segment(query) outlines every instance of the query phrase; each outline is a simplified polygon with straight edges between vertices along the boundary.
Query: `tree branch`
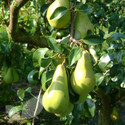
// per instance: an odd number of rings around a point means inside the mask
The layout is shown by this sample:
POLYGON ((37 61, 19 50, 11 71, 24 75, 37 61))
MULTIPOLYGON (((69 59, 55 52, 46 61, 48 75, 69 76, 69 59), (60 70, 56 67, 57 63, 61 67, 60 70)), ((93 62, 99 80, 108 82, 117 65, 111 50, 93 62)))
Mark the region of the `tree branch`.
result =
POLYGON ((19 12, 20 8, 24 6, 29 0, 13 0, 13 1, 10 7, 10 19, 9 26, 7 28, 8 34, 10 39, 14 41, 14 42, 25 43, 31 44, 36 46, 43 47, 48 47, 48 43, 45 37, 41 36, 41 35, 40 31, 39 33, 35 33, 32 35, 28 34, 24 29, 20 29, 18 25, 18 20, 19 12))

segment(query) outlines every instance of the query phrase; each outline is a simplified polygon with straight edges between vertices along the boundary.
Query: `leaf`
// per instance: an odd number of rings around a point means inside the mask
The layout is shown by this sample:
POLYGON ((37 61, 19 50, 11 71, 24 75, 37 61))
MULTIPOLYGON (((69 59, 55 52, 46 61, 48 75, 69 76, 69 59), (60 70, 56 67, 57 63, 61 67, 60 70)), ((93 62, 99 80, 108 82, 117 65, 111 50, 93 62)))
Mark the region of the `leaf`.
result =
POLYGON ((41 65, 41 59, 45 57, 44 56, 48 50, 48 48, 40 48, 36 50, 33 54, 33 63, 34 67, 40 67, 41 65))
POLYGON ((45 71, 42 75, 41 81, 42 85, 42 88, 45 92, 46 90, 46 85, 48 81, 49 83, 52 79, 54 72, 54 70, 49 70, 51 71, 45 71))
POLYGON ((113 33, 109 38, 115 41, 116 40, 121 40, 121 38, 125 39, 125 35, 124 35, 120 33, 116 32, 117 33, 113 33))
POLYGON ((25 110, 22 111, 21 116, 23 119, 30 119, 34 117, 34 113, 36 108, 36 104, 38 109, 36 111, 36 117, 39 113, 40 115, 40 111, 41 112, 43 108, 42 101, 42 95, 40 96, 40 100, 37 106, 37 102, 38 96, 34 96, 34 97, 28 100, 24 103, 23 107, 25 107, 25 110))
POLYGON ((50 58, 44 58, 43 60, 42 58, 41 65, 41 66, 45 68, 51 63, 52 59, 50 58))
POLYGON ((58 20, 59 19, 67 13, 67 8, 65 7, 60 7, 56 8, 52 15, 51 14, 50 20, 58 20))
POLYGON ((32 88, 30 87, 29 87, 24 91, 27 92, 31 93, 32 88))
POLYGON ((85 4, 86 2, 86 0, 82 0, 82 3, 85 4))
POLYGON ((41 74, 42 74, 45 69, 46 68, 40 67, 39 71, 39 75, 38 79, 40 79, 41 74))
POLYGON ((19 89, 18 91, 17 89, 17 94, 19 99, 22 101, 23 101, 25 94, 25 90, 21 89, 19 89))
POLYGON ((86 37, 85 37, 83 41, 85 43, 89 45, 94 45, 101 44, 106 40, 101 37, 96 35, 90 35, 86 37))
POLYGON ((9 117, 10 117, 16 113, 20 111, 24 110, 26 109, 22 106, 16 106, 12 108, 11 108, 9 112, 9 117))
POLYGON ((37 70, 33 70, 28 74, 27 78, 29 83, 32 84, 36 84, 37 82, 37 80, 34 80, 34 75, 39 72, 37 70))
POLYGON ((69 61, 70 65, 72 65, 78 60, 79 60, 82 55, 83 50, 81 49, 83 48, 77 47, 76 47, 72 49, 70 53, 69 61))
POLYGON ((94 117, 95 113, 96 106, 91 97, 90 95, 89 97, 87 97, 86 101, 88 105, 88 109, 92 117, 94 117))
POLYGON ((102 82, 104 79, 104 75, 100 73, 96 73, 95 75, 96 81, 96 85, 99 86, 102 82))
POLYGON ((125 77, 121 84, 121 86, 120 84, 121 88, 125 88, 125 77))
POLYGON ((99 65, 100 69, 104 70, 107 64, 112 60, 113 56, 113 54, 106 54, 101 57, 98 65, 99 65))
MULTIPOLYGON (((82 5, 78 11, 85 14, 90 14, 94 11, 93 10, 92 6, 88 5, 84 4, 86 5, 82 5)), ((85 1, 86 0, 84 0, 84 1, 85 1)))
POLYGON ((5 41, 9 41, 8 34, 5 28, 3 27, 1 27, 0 30, 0 40, 1 42, 5 41))
POLYGON ((58 53, 62 53, 62 51, 61 44, 55 41, 57 40, 55 39, 54 38, 50 36, 46 36, 47 39, 50 47, 51 49, 58 53))

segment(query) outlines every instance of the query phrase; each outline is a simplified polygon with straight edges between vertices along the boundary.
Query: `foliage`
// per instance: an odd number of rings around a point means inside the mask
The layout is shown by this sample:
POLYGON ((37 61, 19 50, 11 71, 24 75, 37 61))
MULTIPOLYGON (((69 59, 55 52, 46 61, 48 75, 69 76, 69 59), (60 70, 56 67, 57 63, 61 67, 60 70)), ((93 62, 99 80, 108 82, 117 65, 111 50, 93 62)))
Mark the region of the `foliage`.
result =
MULTIPOLYGON (((10 12, 9 7, 13 0, 2 1, 0 3, 1 8, 0 9, 0 70, 0 87, 2 91, 0 91, 0 103, 6 105, 17 105, 11 109, 8 116, 11 116, 19 111, 23 111, 25 102, 29 99, 27 95, 29 94, 35 98, 30 87, 42 85, 43 93, 47 88, 50 84, 53 76, 53 74, 57 65, 65 61, 65 65, 69 83, 69 89, 70 99, 73 104, 78 99, 78 95, 72 90, 70 83, 70 78, 78 60, 79 60, 82 55, 82 47, 90 52, 92 60, 93 69, 95 74, 96 80, 96 86, 94 90, 90 92, 84 104, 74 104, 74 108, 72 113, 65 117, 60 118, 60 121, 65 121, 66 125, 75 124, 88 123, 87 120, 92 118, 96 116, 96 111, 103 107, 103 100, 97 90, 103 91, 105 96, 110 98, 110 105, 111 109, 117 106, 117 102, 122 98, 125 87, 125 25, 125 1, 123 0, 84 0, 71 0, 74 4, 74 11, 75 13, 79 11, 88 14, 89 18, 94 26, 94 35, 88 32, 86 38, 78 40, 81 44, 74 42, 70 42, 70 35, 71 31, 69 27, 65 29, 56 29, 50 26, 46 19, 46 13, 47 9, 50 4, 46 2, 42 4, 38 3, 42 0, 32 0, 27 2, 24 7, 22 7, 19 13, 18 22, 20 29, 25 29, 28 34, 32 35, 39 29, 41 34, 47 39, 48 43, 48 47, 41 48, 28 43, 25 44, 10 40, 7 32, 5 28, 9 23, 9 14, 10 12), (14 67, 18 73, 20 78, 18 82, 13 84, 6 84, 3 80, 2 72, 4 74, 6 67, 14 67), (19 89, 13 90, 13 88, 25 82, 28 82, 27 89, 26 87, 19 89), (13 103, 11 97, 15 98, 13 103), (16 103, 15 99, 19 102, 16 103)), ((52 16, 53 19, 61 18, 68 11, 64 8, 58 8, 52 16)), ((118 121, 115 121, 115 125, 119 125, 123 124, 118 118, 118 121)), ((42 110, 40 114, 45 111, 42 110)), ((30 122, 30 120, 26 123, 30 122)))

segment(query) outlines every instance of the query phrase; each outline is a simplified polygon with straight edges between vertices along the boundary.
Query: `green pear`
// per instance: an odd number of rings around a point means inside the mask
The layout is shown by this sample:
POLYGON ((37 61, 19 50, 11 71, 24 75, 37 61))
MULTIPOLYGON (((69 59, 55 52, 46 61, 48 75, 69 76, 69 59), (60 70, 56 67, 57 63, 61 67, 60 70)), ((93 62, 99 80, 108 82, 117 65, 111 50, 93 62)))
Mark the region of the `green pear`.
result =
POLYGON ((88 51, 86 50, 84 51, 83 52, 82 56, 78 61, 76 67, 72 75, 71 81, 71 85, 73 89, 77 94, 81 95, 85 95, 89 93, 89 92, 93 90, 96 82, 95 80, 95 76, 93 72, 91 61, 90 55, 88 51))
POLYGON ((80 95, 79 98, 75 103, 76 104, 82 104, 86 101, 87 97, 88 94, 84 95, 80 95))
POLYGON ((17 82, 19 80, 19 76, 17 72, 14 68, 12 68, 13 74, 13 82, 17 82))
POLYGON ((61 114, 54 114, 59 117, 63 117, 69 115, 72 111, 74 107, 74 106, 70 101, 67 107, 63 113, 61 114))
POLYGON ((11 66, 10 68, 8 68, 7 72, 3 79, 6 83, 12 83, 13 81, 13 70, 11 66))
POLYGON ((74 28, 75 26, 74 30, 75 28, 74 36, 77 40, 82 39, 84 39, 87 35, 88 30, 90 30, 93 34, 94 30, 94 27, 92 23, 90 21, 88 15, 80 12, 77 12, 75 17, 75 21, 74 28))
POLYGON ((58 114, 62 114, 60 113, 64 112, 67 107, 69 103, 69 99, 68 86, 67 77, 65 69, 66 68, 62 65, 64 64, 59 64, 56 69, 53 76, 52 82, 45 92, 43 96, 42 101, 43 106, 45 109, 47 111, 51 113, 58 114))
POLYGON ((68 0, 62 1, 64 0, 55 0, 49 7, 47 11, 47 19, 50 25, 55 28, 67 28, 69 26, 71 17, 70 5, 70 1, 68 0), (52 15, 54 12, 58 7, 66 7, 67 9, 67 11, 61 18, 53 20, 50 19, 52 15))
POLYGON ((119 116, 118 111, 116 107, 114 107, 110 116, 112 121, 114 121, 114 122, 118 120, 119 116))
POLYGON ((2 68, 1 76, 4 77, 6 74, 8 70, 8 67, 5 66, 3 67, 2 68))

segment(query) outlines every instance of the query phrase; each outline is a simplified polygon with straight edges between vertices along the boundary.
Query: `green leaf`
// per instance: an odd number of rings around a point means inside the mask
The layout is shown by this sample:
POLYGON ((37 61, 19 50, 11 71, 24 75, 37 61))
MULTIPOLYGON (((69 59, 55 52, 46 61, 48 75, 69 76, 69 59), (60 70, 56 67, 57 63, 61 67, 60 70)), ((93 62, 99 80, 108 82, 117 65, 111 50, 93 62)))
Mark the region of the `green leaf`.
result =
POLYGON ((125 88, 125 77, 121 84, 121 86, 120 84, 121 88, 125 88))
POLYGON ((96 73, 95 75, 96 81, 96 85, 99 86, 102 82, 104 79, 104 75, 100 73, 96 73))
POLYGON ((72 49, 70 53, 69 61, 70 65, 72 65, 78 60, 79 60, 82 55, 83 50, 82 49, 81 47, 76 47, 72 49))
POLYGON ((50 36, 46 36, 47 39, 50 47, 51 49, 58 53, 62 53, 62 51, 61 44, 56 41, 56 39, 54 39, 54 38, 50 36))
POLYGON ((89 97, 87 97, 86 101, 88 105, 88 109, 92 117, 94 117, 95 113, 96 106, 91 97, 90 95, 89 97))
POLYGON ((82 0, 82 3, 85 4, 86 2, 86 0, 82 0))
POLYGON ((45 69, 46 68, 40 67, 39 71, 39 75, 38 79, 40 79, 41 75, 45 69))
POLYGON ((41 59, 45 57, 44 56, 48 50, 48 48, 40 48, 36 50, 33 54, 33 63, 34 67, 40 67, 41 65, 41 59))
POLYGON ((21 89, 19 89, 18 91, 17 89, 17 94, 19 99, 22 101, 23 101, 25 94, 25 90, 21 89))
MULTIPOLYGON (((90 14, 94 11, 93 10, 92 6, 88 5, 84 4, 86 5, 82 5, 78 11, 85 14, 90 14)), ((84 0, 84 1, 85 1, 86 0, 84 0)))
POLYGON ((67 13, 67 8, 65 7, 59 7, 56 9, 55 10, 52 15, 51 14, 50 20, 58 20, 59 19, 67 13))
POLYGON ((50 58, 44 58, 43 60, 42 58, 41 65, 41 66, 45 68, 51 63, 52 59, 50 58))
POLYGON ((101 37, 96 35, 90 35, 86 37, 85 37, 83 41, 85 43, 89 45, 94 45, 101 44, 106 40, 101 37))
POLYGON ((16 106, 12 108, 11 108, 9 112, 9 117, 10 117, 16 113, 20 111, 24 110, 26 109, 22 106, 16 106))
POLYGON ((4 27, 0 27, 0 40, 1 42, 5 41, 9 41, 8 34, 5 28, 4 27))
POLYGON ((28 74, 27 78, 29 83, 32 84, 36 84, 38 81, 34 79, 34 75, 39 72, 37 70, 33 70, 28 74))
POLYGON ((124 35, 120 33, 116 32, 117 33, 113 33, 109 38, 115 41, 116 40, 121 40, 121 38, 125 39, 125 35, 124 35))
POLYGON ((27 92, 31 93, 32 88, 30 87, 29 87, 24 91, 27 92))
POLYGON ((45 92, 46 90, 46 85, 48 82, 49 84, 52 79, 54 72, 54 70, 49 70, 51 71, 45 71, 42 75, 41 81, 42 85, 42 88, 45 92))
POLYGON ((112 60, 113 56, 113 54, 107 54, 103 55, 100 59, 99 64, 98 64, 101 70, 104 70, 107 64, 112 60))

